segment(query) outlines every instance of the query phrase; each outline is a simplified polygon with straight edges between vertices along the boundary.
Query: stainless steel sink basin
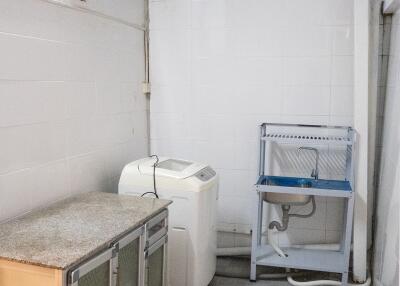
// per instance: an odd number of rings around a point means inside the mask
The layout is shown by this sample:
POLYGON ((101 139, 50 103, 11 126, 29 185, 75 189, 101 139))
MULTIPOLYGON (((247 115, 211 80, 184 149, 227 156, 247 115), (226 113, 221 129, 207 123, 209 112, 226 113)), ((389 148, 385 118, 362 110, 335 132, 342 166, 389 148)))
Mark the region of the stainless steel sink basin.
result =
POLYGON ((302 178, 291 181, 283 179, 279 179, 275 178, 274 179, 270 178, 268 178, 266 183, 267 185, 276 186, 284 186, 293 187, 306 188, 310 188, 313 186, 312 185, 311 181, 302 178))
MULTIPOLYGON (((293 188, 310 188, 340 190, 347 191, 352 190, 348 181, 326 180, 321 179, 317 180, 309 178, 286 177, 274 176, 262 176, 258 183, 263 185, 284 187, 293 188)), ((300 195, 292 194, 274 193, 267 192, 263 194, 263 199, 269 203, 278 204, 297 205, 301 205, 306 204, 310 201, 311 197, 310 195, 300 195)))
MULTIPOLYGON (((307 204, 310 200, 312 196, 306 195, 295 195, 291 194, 271 193, 263 193, 263 200, 269 203, 275 204, 298 205, 302 205, 307 204)), ((301 188, 310 188, 312 185, 310 181, 306 179, 300 178, 273 177, 268 177, 265 181, 265 185, 276 186, 294 187, 301 188)))

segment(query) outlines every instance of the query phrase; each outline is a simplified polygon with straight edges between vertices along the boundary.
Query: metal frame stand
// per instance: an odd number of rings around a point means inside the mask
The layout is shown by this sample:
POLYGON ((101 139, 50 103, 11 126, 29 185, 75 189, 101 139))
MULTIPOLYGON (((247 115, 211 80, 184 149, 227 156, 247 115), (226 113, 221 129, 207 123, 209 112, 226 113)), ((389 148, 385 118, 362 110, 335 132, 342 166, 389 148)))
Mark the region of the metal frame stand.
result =
MULTIPOLYGON (((250 281, 256 281, 256 273, 257 265, 310 270, 329 272, 342 273, 341 286, 347 286, 353 222, 354 197, 353 186, 353 163, 355 154, 354 150, 355 134, 354 130, 349 127, 312 126, 281 124, 269 124, 265 123, 261 125, 260 144, 260 164, 259 171, 260 179, 255 187, 258 197, 258 201, 254 216, 252 236, 251 268, 250 281), (269 203, 263 201, 263 193, 266 192, 288 194, 296 194, 342 198, 345 202, 345 209, 343 219, 343 226, 341 242, 341 246, 339 251, 327 250, 316 250, 302 249, 287 247, 282 249, 287 255, 287 257, 280 257, 270 245, 262 243, 262 233, 264 209, 268 212, 269 203), (265 175, 265 165, 266 141, 273 141, 277 143, 283 143, 307 145, 321 145, 321 143, 347 146, 346 171, 346 178, 344 182, 348 183, 350 187, 348 191, 331 189, 291 187, 271 186, 262 182, 265 175), (316 128, 326 135, 305 135, 301 131, 312 129, 316 128), (327 136, 327 131, 331 130, 338 131, 342 131, 346 133, 345 137, 337 136, 327 136), (275 128, 281 132, 286 127, 291 130, 291 133, 279 133, 267 132, 268 127, 275 128), (300 131, 300 135, 293 134, 293 130, 300 131)), ((266 219, 266 225, 268 225, 268 216, 266 219)))

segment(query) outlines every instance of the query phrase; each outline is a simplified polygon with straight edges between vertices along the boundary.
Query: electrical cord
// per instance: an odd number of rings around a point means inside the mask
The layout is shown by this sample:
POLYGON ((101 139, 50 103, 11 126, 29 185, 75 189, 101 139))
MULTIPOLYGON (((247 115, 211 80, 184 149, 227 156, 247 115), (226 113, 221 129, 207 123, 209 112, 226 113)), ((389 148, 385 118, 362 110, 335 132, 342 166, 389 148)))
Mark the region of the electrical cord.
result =
POLYGON ((151 158, 156 158, 156 160, 153 166, 153 191, 146 192, 141 195, 142 198, 148 194, 153 194, 158 200, 159 198, 159 197, 157 193, 156 183, 156 179, 155 172, 157 166, 159 162, 159 157, 156 155, 152 155, 148 157, 151 158))

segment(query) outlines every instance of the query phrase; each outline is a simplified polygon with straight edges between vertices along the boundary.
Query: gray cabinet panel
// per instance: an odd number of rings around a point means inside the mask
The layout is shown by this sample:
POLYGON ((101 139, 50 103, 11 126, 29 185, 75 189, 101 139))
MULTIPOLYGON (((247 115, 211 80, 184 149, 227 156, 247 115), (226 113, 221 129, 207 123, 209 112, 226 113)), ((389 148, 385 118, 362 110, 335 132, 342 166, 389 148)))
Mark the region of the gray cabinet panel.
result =
POLYGON ((109 286, 110 280, 109 282, 109 277, 110 269, 109 262, 105 262, 85 275, 80 278, 78 284, 80 286, 109 286))
POLYGON ((138 286, 139 276, 139 239, 136 239, 121 249, 120 249, 118 257, 118 286, 138 286))
POLYGON ((159 248, 152 254, 148 257, 147 268, 148 282, 147 286, 163 286, 163 282, 164 276, 163 274, 164 270, 164 249, 165 245, 163 245, 163 246, 159 248))
POLYGON ((168 212, 164 210, 146 223, 147 224, 132 231, 113 244, 108 249, 68 272, 68 286, 166 286, 166 266, 167 244, 167 227, 168 212))

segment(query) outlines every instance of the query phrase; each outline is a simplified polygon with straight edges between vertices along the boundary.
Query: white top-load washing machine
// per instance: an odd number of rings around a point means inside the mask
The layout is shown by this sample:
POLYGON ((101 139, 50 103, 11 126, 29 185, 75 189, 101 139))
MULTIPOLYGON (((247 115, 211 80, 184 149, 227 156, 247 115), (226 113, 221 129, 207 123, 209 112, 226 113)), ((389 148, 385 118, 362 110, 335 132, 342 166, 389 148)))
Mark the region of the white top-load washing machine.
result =
MULTIPOLYGON (((216 229, 216 211, 218 195, 218 175, 209 165, 182 160, 160 157, 155 171, 156 189, 160 198, 172 200, 173 202, 169 207, 168 261, 169 286, 207 286, 213 278, 216 268, 216 248, 217 244, 216 229)), ((145 158, 126 165, 123 169, 119 183, 119 193, 139 196, 146 192, 152 192, 154 188, 153 177, 155 158, 145 158)))

